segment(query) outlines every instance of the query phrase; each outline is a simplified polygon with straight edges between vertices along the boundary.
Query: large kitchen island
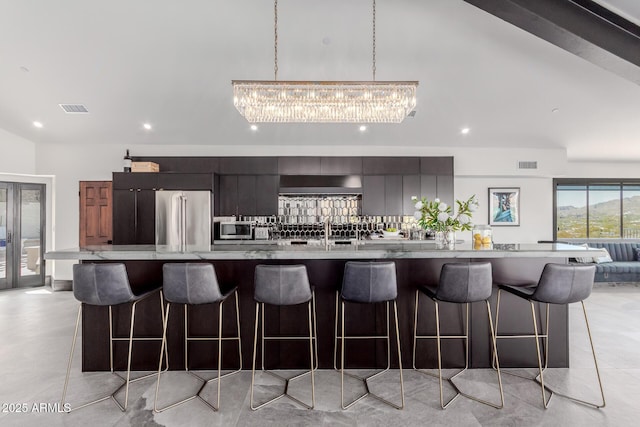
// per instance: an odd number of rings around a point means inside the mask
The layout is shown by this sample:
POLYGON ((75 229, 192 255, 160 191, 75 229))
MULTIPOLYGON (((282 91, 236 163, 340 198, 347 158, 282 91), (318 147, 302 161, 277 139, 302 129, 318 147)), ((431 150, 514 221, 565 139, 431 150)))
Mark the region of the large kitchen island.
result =
MULTIPOLYGON (((567 263, 569 258, 585 255, 586 248, 563 244, 496 244, 491 249, 475 250, 467 243, 458 243, 454 249, 436 249, 434 242, 370 243, 347 245, 277 245, 272 242, 244 244, 215 244, 208 248, 188 248, 184 252, 154 245, 113 245, 53 251, 44 255, 47 260, 77 260, 82 263, 125 263, 134 292, 162 283, 162 265, 167 262, 197 262, 213 264, 222 286, 239 286, 243 367, 250 370, 254 328, 253 275, 257 264, 305 264, 315 290, 318 325, 318 352, 320 369, 333 367, 336 291, 340 288, 345 261, 354 260, 394 260, 397 271, 399 324, 403 367, 411 367, 412 359, 415 290, 420 285, 437 282, 442 264, 452 262, 492 262, 494 282, 516 284, 535 283, 546 263, 567 263)), ((109 330, 107 309, 103 307, 87 307, 83 312, 82 343, 82 366, 85 371, 109 370, 108 334, 109 330)), ((472 305, 470 327, 470 367, 479 368, 492 366, 485 305, 472 305)), ((552 306, 549 367, 569 367, 569 337, 568 310, 566 306, 552 306)), ((346 326, 348 334, 382 334, 385 329, 385 313, 383 305, 371 307, 353 304, 348 313, 346 326)), ((305 307, 267 308, 266 330, 269 335, 305 333, 305 307)), ((308 353, 304 343, 280 345, 276 342, 268 345, 265 360, 267 368, 304 368, 308 353)), ((528 303, 506 294, 501 304, 500 333, 531 333, 530 317, 524 315, 528 303)), ((502 367, 536 366, 535 347, 532 340, 500 340, 498 349, 502 367)), ((382 365, 387 361, 385 340, 359 341, 350 344, 347 362, 350 367, 382 365)), ((183 369, 183 317, 179 308, 170 319, 168 341, 171 369, 183 369)), ((211 335, 217 331, 217 317, 215 308, 204 306, 190 310, 190 334, 211 335)), ((161 335, 160 304, 139 305, 140 324, 136 325, 138 333, 148 336, 161 335)), ((159 342, 145 342, 136 345, 132 370, 157 370, 159 342)), ((215 343, 198 342, 190 344, 190 368, 195 369, 213 368, 216 353, 215 343)), ((441 308, 442 333, 461 333, 463 325, 462 312, 458 306, 443 304, 441 308)), ((464 366, 463 340, 448 340, 443 344, 444 368, 464 366)), ((421 303, 419 328, 421 335, 436 334, 432 302, 421 303)), ((436 344, 422 340, 417 351, 417 364, 422 367, 436 367, 436 344)), ((128 317, 126 310, 115 310, 115 334, 127 335, 128 317)), ((223 350, 223 364, 230 369, 239 349, 230 340, 223 350)), ((234 311, 230 305, 225 311, 225 334, 235 334, 234 311)), ((126 359, 126 344, 115 348, 115 369, 123 369, 126 359)), ((495 315, 495 291, 491 302, 495 315)))

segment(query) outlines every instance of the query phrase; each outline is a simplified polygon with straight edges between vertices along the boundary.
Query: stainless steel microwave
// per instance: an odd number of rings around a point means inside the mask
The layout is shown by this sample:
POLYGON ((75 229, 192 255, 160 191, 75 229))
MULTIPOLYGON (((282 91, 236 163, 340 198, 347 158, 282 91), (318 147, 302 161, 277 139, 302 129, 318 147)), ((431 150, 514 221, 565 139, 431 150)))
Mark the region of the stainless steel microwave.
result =
POLYGON ((233 222, 220 222, 220 239, 234 240, 242 240, 253 239, 253 233, 254 223, 245 221, 235 221, 233 222))

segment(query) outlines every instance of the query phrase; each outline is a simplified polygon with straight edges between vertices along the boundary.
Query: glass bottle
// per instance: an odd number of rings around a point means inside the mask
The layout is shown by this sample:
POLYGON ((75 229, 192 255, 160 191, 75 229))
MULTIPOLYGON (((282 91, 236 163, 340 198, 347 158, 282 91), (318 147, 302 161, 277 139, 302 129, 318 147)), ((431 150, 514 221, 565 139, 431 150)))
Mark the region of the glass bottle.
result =
POLYGON ((129 153, 129 149, 127 149, 126 152, 126 154, 123 159, 123 171, 126 172, 131 172, 132 159, 131 158, 129 153))

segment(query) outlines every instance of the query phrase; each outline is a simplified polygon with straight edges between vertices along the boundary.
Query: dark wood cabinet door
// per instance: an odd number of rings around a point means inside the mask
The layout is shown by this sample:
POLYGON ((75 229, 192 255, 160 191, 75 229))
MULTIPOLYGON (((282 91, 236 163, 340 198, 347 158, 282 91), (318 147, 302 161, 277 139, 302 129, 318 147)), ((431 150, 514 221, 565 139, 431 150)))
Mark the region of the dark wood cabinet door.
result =
POLYGON ((114 172, 112 176, 113 178, 113 189, 123 190, 134 189, 147 189, 152 190, 158 188, 158 173, 150 173, 138 172, 134 173, 114 172))
POLYGON ((364 157, 362 161, 363 163, 363 174, 379 174, 383 175, 396 174, 416 174, 420 173, 420 159, 416 157, 364 157))
POLYGON ((278 164, 278 173, 282 175, 317 175, 321 174, 321 168, 320 157, 299 157, 279 157, 278 164))
POLYGON ((164 190, 204 190, 213 191, 213 175, 209 173, 158 173, 158 188, 164 190))
POLYGON ((421 183, 420 187, 421 197, 425 197, 429 200, 434 200, 437 196, 437 177, 434 175, 421 175, 421 183))
POLYGON ((112 202, 112 181, 80 181, 80 210, 79 217, 80 221, 79 234, 79 246, 84 247, 92 245, 100 245, 111 243, 112 239, 112 215, 113 211, 112 202))
POLYGON ((260 175, 256 177, 256 194, 255 203, 256 215, 265 215, 269 216, 273 215, 277 215, 278 211, 279 175, 260 175))
POLYGON ((454 175, 454 158, 450 156, 446 157, 424 157, 420 158, 420 173, 430 175, 454 175))
POLYGON ((226 157, 219 160, 219 173, 225 175, 244 175, 267 174, 276 174, 278 170, 278 157, 226 157))
POLYGON ((320 175, 351 175, 353 174, 358 175, 362 174, 362 157, 320 157, 320 175))
POLYGON ((402 215, 403 211, 403 175, 386 175, 385 178, 384 190, 385 198, 385 209, 384 211, 385 215, 402 215))
POLYGON ((136 244, 155 244, 155 191, 151 190, 136 190, 136 204, 135 208, 136 214, 136 222, 135 226, 136 244))
POLYGON ((454 200, 454 180, 452 175, 437 175, 437 196, 441 201, 446 203, 450 206, 453 206, 454 200))
POLYGON ((214 196, 217 201, 218 199, 219 207, 219 215, 221 216, 238 215, 238 175, 219 175, 219 194, 214 196))
POLYGON ((239 175, 237 178, 238 185, 237 186, 238 213, 243 216, 250 215, 256 215, 256 176, 252 175, 239 175))
POLYGON ((113 189, 113 213, 112 217, 113 233, 113 243, 118 245, 135 244, 135 225, 136 221, 135 212, 135 192, 132 188, 131 190, 113 189))
POLYGON ((414 196, 421 199, 421 175, 404 175, 402 183, 402 215, 412 215, 415 211, 415 203, 410 199, 414 196))
POLYGON ((385 176, 381 175, 365 175, 363 178, 362 215, 383 215, 385 211, 385 176))

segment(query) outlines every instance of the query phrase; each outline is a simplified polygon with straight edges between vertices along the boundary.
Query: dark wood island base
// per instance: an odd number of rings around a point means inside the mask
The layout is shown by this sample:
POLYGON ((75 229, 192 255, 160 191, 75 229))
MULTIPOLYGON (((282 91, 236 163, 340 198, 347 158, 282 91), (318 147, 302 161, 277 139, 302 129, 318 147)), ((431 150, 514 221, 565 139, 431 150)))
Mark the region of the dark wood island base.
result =
MULTIPOLYGON (((341 284, 346 259, 186 259, 165 254, 162 260, 152 259, 125 260, 88 258, 80 262, 125 262, 133 291, 162 283, 162 265, 167 262, 208 262, 213 264, 222 286, 239 286, 243 369, 251 369, 255 312, 253 297, 254 267, 259 264, 303 264, 307 267, 310 280, 315 289, 318 327, 317 332, 319 367, 323 369, 334 368, 335 293, 341 284)), ((463 253, 456 253, 449 259, 441 250, 440 257, 384 258, 396 262, 398 289, 398 310, 403 369, 412 367, 415 290, 420 285, 437 282, 442 264, 449 262, 492 262, 494 282, 519 284, 537 281, 546 262, 566 263, 569 255, 513 257, 482 257, 482 252, 466 259, 463 253)), ((82 370, 87 371, 109 371, 109 331, 107 308, 87 307, 83 312, 82 343, 82 370)), ((471 305, 469 367, 486 368, 491 366, 490 345, 485 305, 471 305)), ((569 367, 568 311, 566 306, 552 306, 549 367, 569 367)), ((308 361, 308 348, 303 341, 299 342, 269 342, 265 357, 266 368, 303 369, 308 361)), ((385 305, 375 306, 352 304, 346 324, 347 333, 365 335, 385 333, 385 305)), ((267 307, 266 333, 270 335, 306 334, 306 323, 298 320, 306 318, 305 306, 295 307, 267 307)), ((384 367, 386 363, 386 345, 384 340, 350 340, 346 367, 384 367)), ((499 340, 498 349, 502 367, 536 367, 535 344, 532 340, 499 340)), ((531 333, 530 317, 521 315, 529 304, 505 294, 501 304, 500 333, 531 333)), ((184 369, 184 316, 182 307, 174 305, 168 328, 168 344, 170 369, 184 369)), ((138 306, 136 336, 161 336, 160 307, 155 297, 147 304, 138 306)), ((189 330, 192 335, 215 335, 217 331, 217 311, 206 306, 190 307, 189 330)), ((217 344, 213 342, 198 342, 189 344, 190 369, 212 369, 216 366, 217 344)), ((136 342, 131 370, 157 370, 160 344, 156 342, 136 342)), ((462 333, 463 328, 463 311, 459 306, 442 303, 441 308, 442 334, 462 333)), ((444 340, 443 345, 444 368, 464 367, 463 340, 444 340)), ((437 368, 435 340, 420 340, 417 348, 416 365, 423 368, 437 368)), ((421 335, 435 334, 435 321, 432 302, 422 297, 418 328, 421 335)), ((238 345, 228 340, 223 346, 223 368, 236 369, 238 345)), ((127 310, 114 310, 115 336, 127 336, 129 322, 127 310)), ((126 364, 126 343, 117 343, 114 352, 115 370, 123 370, 126 364)), ((225 304, 225 335, 235 334, 234 304, 225 304)), ((495 320, 495 291, 490 301, 495 320)), ((392 330, 392 360, 395 360, 394 334, 392 330)), ((361 260, 375 260, 381 257, 359 256, 361 260)), ((545 311, 539 306, 539 315, 545 311)))

